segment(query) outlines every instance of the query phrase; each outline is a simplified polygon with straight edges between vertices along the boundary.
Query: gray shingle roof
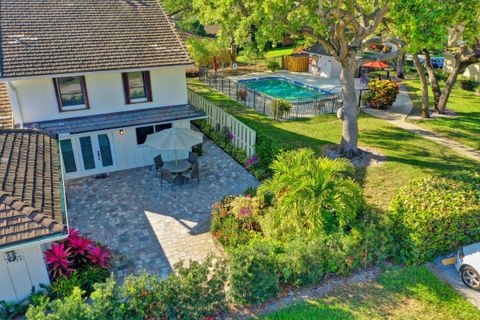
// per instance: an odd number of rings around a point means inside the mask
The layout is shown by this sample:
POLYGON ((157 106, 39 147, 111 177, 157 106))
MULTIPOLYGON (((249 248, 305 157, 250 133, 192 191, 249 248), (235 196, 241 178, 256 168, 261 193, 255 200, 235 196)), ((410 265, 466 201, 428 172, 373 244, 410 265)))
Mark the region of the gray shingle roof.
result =
POLYGON ((331 54, 320 44, 316 44, 311 47, 304 50, 306 52, 321 55, 331 56, 331 54))
POLYGON ((161 66, 190 64, 191 60, 163 9, 156 0, 0 0, 0 77, 5 78, 27 76, 123 69, 145 68, 161 66))
POLYGON ((68 133, 73 134, 100 130, 104 130, 155 123, 166 122, 184 119, 200 118, 207 117, 204 113, 187 104, 183 105, 151 108, 104 114, 54 120, 32 123, 23 124, 27 127, 40 129, 52 134, 57 134, 68 133))
POLYGON ((0 234, 0 248, 5 246, 12 245, 45 237, 66 233, 66 219, 62 211, 61 181, 59 170, 59 161, 57 151, 57 141, 48 135, 32 130, 0 130, 0 234))

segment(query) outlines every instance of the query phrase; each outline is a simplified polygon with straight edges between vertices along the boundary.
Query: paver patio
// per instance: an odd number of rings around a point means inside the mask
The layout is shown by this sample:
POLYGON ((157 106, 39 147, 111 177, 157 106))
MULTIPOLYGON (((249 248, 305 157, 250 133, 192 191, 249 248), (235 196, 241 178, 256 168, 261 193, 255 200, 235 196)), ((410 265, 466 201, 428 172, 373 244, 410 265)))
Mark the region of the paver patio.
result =
POLYGON ((145 271, 166 276, 172 269, 173 264, 180 260, 202 260, 209 252, 218 252, 209 232, 211 205, 227 194, 241 194, 247 187, 258 185, 258 181, 251 174, 213 143, 208 140, 204 143, 203 154, 199 159, 200 175, 200 184, 178 186, 172 191, 169 186, 161 186, 159 180, 155 178, 152 167, 146 167, 116 172, 103 179, 89 177, 66 182, 67 203, 70 227, 77 228, 84 234, 109 246, 114 252, 113 270, 119 279, 123 279, 127 274, 145 271))

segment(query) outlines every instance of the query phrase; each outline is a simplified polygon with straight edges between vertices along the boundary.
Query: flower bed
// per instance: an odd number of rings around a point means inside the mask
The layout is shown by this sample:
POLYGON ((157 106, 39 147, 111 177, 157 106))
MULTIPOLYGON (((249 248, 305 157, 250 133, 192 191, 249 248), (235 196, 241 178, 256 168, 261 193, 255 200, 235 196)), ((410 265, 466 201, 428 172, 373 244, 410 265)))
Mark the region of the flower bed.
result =
POLYGON ((368 86, 370 90, 368 94, 364 97, 366 101, 372 108, 385 109, 393 105, 399 92, 399 84, 395 81, 373 79, 375 80, 371 80, 368 86))

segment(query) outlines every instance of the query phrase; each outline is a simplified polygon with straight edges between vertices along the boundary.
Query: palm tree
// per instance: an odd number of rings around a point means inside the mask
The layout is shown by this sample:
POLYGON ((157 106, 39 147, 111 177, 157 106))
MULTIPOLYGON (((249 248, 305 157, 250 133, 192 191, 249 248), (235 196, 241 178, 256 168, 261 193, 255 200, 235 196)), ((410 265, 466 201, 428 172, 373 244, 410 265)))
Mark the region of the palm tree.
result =
POLYGON ((282 237, 295 234, 304 234, 309 238, 316 235, 336 232, 351 225, 354 221, 364 204, 363 194, 359 185, 345 175, 354 173, 354 167, 348 159, 339 159, 331 160, 327 158, 317 158, 313 150, 309 149, 301 149, 283 153, 270 165, 275 174, 259 187, 259 195, 265 199, 270 205, 262 221, 262 228, 267 236, 282 237))

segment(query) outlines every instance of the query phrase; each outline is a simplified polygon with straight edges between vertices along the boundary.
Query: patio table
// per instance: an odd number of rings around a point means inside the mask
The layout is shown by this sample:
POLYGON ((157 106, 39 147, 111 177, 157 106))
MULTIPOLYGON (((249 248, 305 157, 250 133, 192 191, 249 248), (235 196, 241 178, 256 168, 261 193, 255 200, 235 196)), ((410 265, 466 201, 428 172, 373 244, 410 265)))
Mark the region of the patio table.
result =
POLYGON ((186 160, 179 160, 177 161, 169 161, 165 162, 163 167, 172 173, 181 173, 186 171, 191 168, 191 163, 190 163, 186 160))

